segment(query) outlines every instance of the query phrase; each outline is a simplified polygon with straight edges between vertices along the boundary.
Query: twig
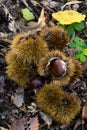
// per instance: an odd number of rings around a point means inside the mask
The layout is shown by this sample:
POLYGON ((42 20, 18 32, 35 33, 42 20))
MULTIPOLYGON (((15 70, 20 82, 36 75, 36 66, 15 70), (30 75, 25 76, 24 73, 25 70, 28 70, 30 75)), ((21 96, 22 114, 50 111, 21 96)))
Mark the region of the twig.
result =
POLYGON ((84 1, 71 1, 73 2, 68 2, 60 8, 62 9, 60 10, 64 10, 64 9, 67 5, 76 4, 82 3, 84 1))
POLYGON ((75 31, 70 41, 70 43, 73 42, 73 41, 75 37, 75 31))
POLYGON ((21 0, 27 8, 31 11, 32 11, 31 7, 29 7, 26 1, 27 0, 21 0))

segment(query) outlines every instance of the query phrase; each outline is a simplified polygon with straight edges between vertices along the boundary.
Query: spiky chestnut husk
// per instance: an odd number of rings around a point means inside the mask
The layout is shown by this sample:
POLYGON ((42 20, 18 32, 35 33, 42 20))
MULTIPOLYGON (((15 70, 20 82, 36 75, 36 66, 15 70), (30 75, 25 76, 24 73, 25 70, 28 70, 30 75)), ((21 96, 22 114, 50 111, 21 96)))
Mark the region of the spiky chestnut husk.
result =
POLYGON ((64 30, 65 29, 57 26, 54 27, 46 28, 45 28, 40 32, 40 36, 48 43, 49 49, 54 49, 63 50, 63 49, 69 41, 69 36, 68 36, 66 31, 64 30))
POLYGON ((25 65, 21 65, 23 64, 16 61, 12 64, 9 64, 7 67, 6 74, 7 72, 8 77, 14 81, 19 85, 25 87, 26 87, 27 82, 28 84, 28 80, 29 68, 25 65))
POLYGON ((20 33, 16 35, 15 35, 12 41, 12 43, 10 47, 12 48, 10 49, 16 48, 19 44, 20 42, 21 44, 21 40, 24 38, 24 34, 20 33))
POLYGON ((65 93, 61 90, 59 85, 54 82, 50 84, 47 84, 38 91, 36 95, 36 102, 38 106, 38 108, 39 108, 43 111, 47 113, 56 121, 60 123, 68 125, 75 117, 80 110, 80 106, 79 102, 75 96, 76 95, 71 95, 67 93, 65 93))
POLYGON ((58 81, 59 86, 62 85, 67 85, 69 82, 71 78, 74 74, 75 70, 75 66, 72 59, 69 57, 67 57, 64 55, 65 54, 57 50, 52 50, 54 51, 48 52, 48 53, 45 57, 40 60, 38 67, 38 73, 42 76, 52 75, 52 78, 58 81), (50 71, 49 67, 51 62, 49 61, 52 61, 53 58, 58 58, 64 62, 65 64, 65 71, 62 76, 58 77, 52 74, 50 71))
POLYGON ((33 37, 35 38, 31 37, 30 37, 26 39, 22 40, 23 36, 23 34, 19 34, 21 35, 17 35, 16 38, 15 36, 11 46, 11 48, 14 54, 16 54, 18 59, 22 61, 24 63, 30 63, 32 62, 37 65, 40 59, 40 58, 44 57, 48 50, 48 47, 46 42, 42 40, 39 36, 33 37))
POLYGON ((73 78, 78 78, 82 77, 82 67, 81 63, 77 60, 73 60, 73 61, 75 65, 75 70, 73 78))
POLYGON ((5 56, 7 65, 6 72, 7 74, 10 79, 14 80, 17 84, 21 86, 26 87, 26 84, 29 83, 29 75, 31 75, 31 73, 35 74, 37 70, 34 70, 31 65, 27 64, 23 64, 23 62, 18 59, 16 54, 15 54, 11 51, 10 51, 6 54, 6 58, 5 56))
POLYGON ((7 52, 5 58, 7 65, 12 64, 14 64, 15 60, 17 60, 19 62, 17 59, 17 55, 15 55, 11 50, 7 52))
POLYGON ((31 79, 31 77, 37 74, 37 69, 35 68, 32 67, 34 66, 25 63, 24 65, 23 62, 17 59, 17 55, 15 54, 11 51, 9 51, 6 55, 5 59, 6 57, 7 68, 6 72, 9 78, 15 81, 18 85, 26 87, 26 84, 29 84, 29 82, 31 79))

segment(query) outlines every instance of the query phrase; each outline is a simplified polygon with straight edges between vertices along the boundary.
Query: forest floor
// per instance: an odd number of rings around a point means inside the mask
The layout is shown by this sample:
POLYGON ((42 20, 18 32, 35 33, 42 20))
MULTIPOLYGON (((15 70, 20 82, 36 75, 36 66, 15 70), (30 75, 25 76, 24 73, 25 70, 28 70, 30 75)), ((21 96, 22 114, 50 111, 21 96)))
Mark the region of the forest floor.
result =
MULTIPOLYGON (((53 26, 55 23, 52 17, 52 13, 59 11, 60 11, 64 5, 64 9, 75 9, 79 12, 84 14, 87 15, 87 0, 85 0, 79 3, 74 0, 66 0, 66 2, 63 1, 65 0, 1 0, 0 3, 0 130, 87 130, 87 61, 82 63, 83 72, 83 76, 82 77, 75 80, 73 82, 70 86, 70 91, 74 92, 80 98, 82 106, 80 113, 76 117, 68 126, 62 125, 55 121, 45 113, 38 110, 36 105, 32 97, 34 93, 35 92, 29 92, 26 88, 23 93, 17 94, 19 90, 18 91, 19 86, 6 75, 6 67, 7 65, 5 60, 5 56, 8 50, 9 46, 9 42, 7 42, 2 40, 7 39, 12 40, 14 36, 18 33, 23 32, 21 33, 26 33, 32 30, 33 32, 38 28, 40 28, 44 26, 44 16, 46 19, 46 26, 53 26), (21 10, 25 8, 27 8, 31 10, 35 17, 35 19, 31 21, 26 21, 23 17, 21 10), (42 10, 43 7, 44 9, 44 15, 40 15, 42 10), (38 27, 38 21, 41 20, 41 23, 38 27), (68 3, 65 7, 65 3, 68 3), (82 116, 85 115, 85 117, 82 116)), ((87 44, 87 17, 84 22, 85 24, 85 28, 77 34, 80 38, 82 38, 87 44)), ((73 49, 71 49, 69 53, 73 53, 73 49)))

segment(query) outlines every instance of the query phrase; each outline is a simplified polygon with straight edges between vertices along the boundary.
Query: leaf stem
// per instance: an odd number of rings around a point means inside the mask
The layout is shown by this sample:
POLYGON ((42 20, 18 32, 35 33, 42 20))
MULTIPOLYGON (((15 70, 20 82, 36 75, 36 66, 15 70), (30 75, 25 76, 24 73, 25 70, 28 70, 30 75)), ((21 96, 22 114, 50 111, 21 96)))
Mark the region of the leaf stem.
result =
POLYGON ((75 31, 73 35, 71 38, 70 43, 73 42, 73 41, 75 37, 75 31))

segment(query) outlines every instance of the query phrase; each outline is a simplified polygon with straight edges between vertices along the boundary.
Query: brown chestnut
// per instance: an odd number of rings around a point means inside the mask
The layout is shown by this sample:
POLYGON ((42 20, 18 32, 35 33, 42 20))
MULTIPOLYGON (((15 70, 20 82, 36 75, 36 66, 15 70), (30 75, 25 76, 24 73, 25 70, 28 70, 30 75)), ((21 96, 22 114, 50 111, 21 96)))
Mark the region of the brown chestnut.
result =
POLYGON ((43 84, 42 78, 39 76, 35 76, 35 77, 31 79, 29 83, 29 87, 33 90, 34 89, 39 89, 43 84))
POLYGON ((63 60, 57 59, 53 59, 50 63, 50 64, 49 68, 51 73, 56 77, 60 77, 64 75, 66 71, 66 64, 63 60))

